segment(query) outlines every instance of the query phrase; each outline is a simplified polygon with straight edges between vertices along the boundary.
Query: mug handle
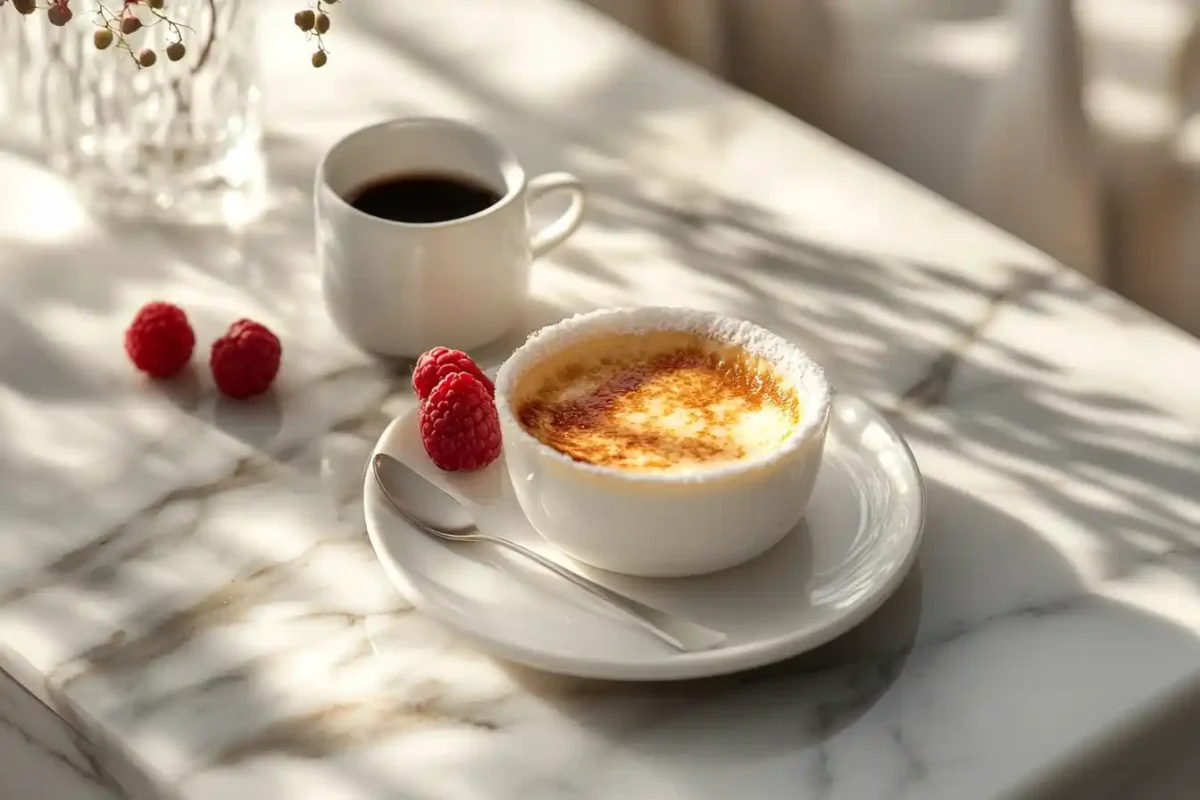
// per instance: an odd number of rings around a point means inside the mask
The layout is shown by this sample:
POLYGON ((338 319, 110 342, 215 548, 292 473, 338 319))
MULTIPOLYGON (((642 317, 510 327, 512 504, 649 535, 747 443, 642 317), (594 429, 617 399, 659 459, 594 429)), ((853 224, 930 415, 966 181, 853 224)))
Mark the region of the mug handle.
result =
POLYGON ((572 194, 570 206, 558 217, 533 234, 531 240, 531 249, 533 258, 538 258, 560 244, 576 231, 583 219, 585 191, 580 180, 572 174, 564 172, 546 173, 533 178, 528 182, 528 201, 530 205, 547 195, 558 190, 564 190, 572 194))

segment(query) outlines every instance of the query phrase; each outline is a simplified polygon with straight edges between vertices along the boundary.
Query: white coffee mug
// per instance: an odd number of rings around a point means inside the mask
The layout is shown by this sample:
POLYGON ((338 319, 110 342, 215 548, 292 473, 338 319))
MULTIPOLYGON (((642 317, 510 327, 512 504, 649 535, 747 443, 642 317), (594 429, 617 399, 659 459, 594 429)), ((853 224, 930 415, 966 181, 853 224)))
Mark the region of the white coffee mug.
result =
POLYGON ((580 226, 584 205, 584 188, 576 176, 553 172, 529 180, 513 155, 492 137, 464 123, 446 119, 416 118, 393 120, 355 131, 328 150, 317 168, 315 191, 316 242, 327 309, 341 332, 363 350, 378 356, 412 358, 437 345, 466 350, 495 340, 518 324, 528 301, 530 262, 567 239, 580 226), (407 175, 436 176, 462 180, 491 190, 500 198, 488 208, 465 217, 430 223, 399 222, 367 214, 350 204, 362 188, 385 179, 407 175), (557 219, 533 231, 528 210, 532 203, 557 189, 571 194, 570 205, 557 219))

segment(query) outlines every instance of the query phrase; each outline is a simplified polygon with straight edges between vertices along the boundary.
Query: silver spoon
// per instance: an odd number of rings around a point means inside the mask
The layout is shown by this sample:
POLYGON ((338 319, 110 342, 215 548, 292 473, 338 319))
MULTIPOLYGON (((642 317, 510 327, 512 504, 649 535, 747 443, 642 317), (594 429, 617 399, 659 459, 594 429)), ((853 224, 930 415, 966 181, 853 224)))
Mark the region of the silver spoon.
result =
POLYGON ((472 542, 498 545, 521 555, 605 601, 623 617, 632 621, 664 642, 681 651, 692 652, 714 648, 726 640, 724 634, 647 605, 609 589, 513 541, 481 533, 464 508, 445 493, 441 493, 446 501, 454 504, 456 514, 464 523, 450 527, 435 524, 418 516, 399 500, 397 487, 403 479, 415 477, 428 485, 424 478, 393 457, 379 452, 371 461, 373 475, 382 492, 399 514, 416 528, 434 537, 458 543, 472 542))

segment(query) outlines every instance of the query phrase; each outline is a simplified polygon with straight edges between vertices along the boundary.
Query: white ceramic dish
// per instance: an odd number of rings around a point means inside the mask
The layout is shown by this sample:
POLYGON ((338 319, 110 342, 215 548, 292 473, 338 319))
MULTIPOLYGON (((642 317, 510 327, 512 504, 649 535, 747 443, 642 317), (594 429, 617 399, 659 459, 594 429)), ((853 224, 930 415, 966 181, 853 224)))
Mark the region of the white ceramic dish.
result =
MULTIPOLYGON (((885 418, 860 399, 842 395, 833 400, 823 462, 805 518, 779 545, 750 562, 726 571, 694 578, 652 579, 621 576, 574 564, 581 572, 631 596, 726 632, 728 644, 706 652, 683 654, 597 608, 581 591, 493 548, 440 542, 408 526, 390 507, 370 475, 366 476, 364 503, 369 537, 388 576, 417 607, 495 656, 551 672, 612 680, 678 680, 736 672, 795 656, 837 637, 865 619, 897 588, 914 560, 921 537, 925 506, 921 478, 911 451, 885 418)), ((471 475, 442 473, 432 466, 421 447, 414 409, 391 423, 375 449, 393 455, 453 495, 466 500, 479 526, 489 533, 512 538, 571 564, 538 536, 521 513, 502 463, 471 475)), ((456 513, 446 497, 417 479, 409 491, 419 512, 440 518, 456 513)))
POLYGON ((534 529, 572 558, 598 568, 627 575, 653 578, 698 576, 737 566, 776 546, 804 515, 820 466, 832 392, 820 366, 793 344, 752 323, 705 311, 667 307, 604 309, 573 317, 535 332, 500 368, 496 381, 496 399, 505 445, 504 454, 517 499, 534 529), (766 359, 799 396, 802 413, 796 429, 767 453, 727 464, 681 473, 640 472, 582 463, 549 447, 525 431, 515 417, 514 397, 525 374, 556 354, 609 334, 685 331, 732 345, 766 359))

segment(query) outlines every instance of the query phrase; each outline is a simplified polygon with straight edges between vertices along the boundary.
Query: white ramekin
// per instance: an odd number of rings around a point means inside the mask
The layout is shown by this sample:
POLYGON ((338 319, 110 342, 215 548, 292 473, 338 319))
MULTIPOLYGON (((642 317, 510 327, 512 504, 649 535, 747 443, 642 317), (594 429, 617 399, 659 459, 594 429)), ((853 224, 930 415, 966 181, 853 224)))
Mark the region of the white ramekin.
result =
POLYGON ((504 443, 504 456, 518 501, 534 528, 548 541, 579 562, 609 571, 645 577, 679 577, 703 574, 733 567, 770 549, 795 527, 805 512, 821 462, 828 421, 831 391, 822 369, 800 349, 756 325, 712 313, 680 308, 645 307, 598 311, 576 316, 536 332, 503 364, 496 379, 496 397, 504 443), (523 375, 543 359, 569 346, 606 334, 688 330, 739 346, 768 360, 799 389, 801 406, 801 423, 775 452, 729 465, 685 474, 642 473, 578 462, 535 439, 521 427, 515 415, 512 395, 523 375))

